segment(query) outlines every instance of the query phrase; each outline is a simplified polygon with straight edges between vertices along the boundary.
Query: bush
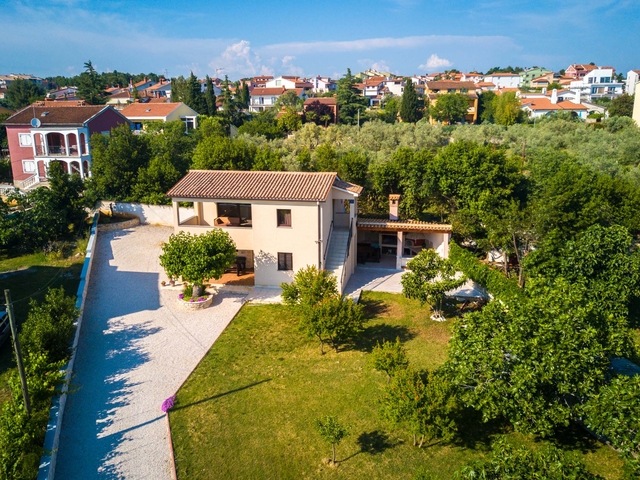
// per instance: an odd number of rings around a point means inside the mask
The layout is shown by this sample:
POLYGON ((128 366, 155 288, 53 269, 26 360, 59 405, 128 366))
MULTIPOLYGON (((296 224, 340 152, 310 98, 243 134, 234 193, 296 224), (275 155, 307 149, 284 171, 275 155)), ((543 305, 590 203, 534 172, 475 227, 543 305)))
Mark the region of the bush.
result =
POLYGON ((30 305, 30 310, 20 336, 20 342, 25 351, 34 354, 38 353, 45 354, 48 361, 52 363, 67 359, 71 353, 70 339, 74 331, 74 323, 79 314, 73 297, 66 296, 63 287, 56 289, 49 289, 44 302, 40 304, 32 299, 30 305))
POLYGON ((455 242, 451 242, 449 248, 449 260, 469 278, 483 286, 495 297, 500 297, 505 299, 512 298, 518 298, 523 294, 522 290, 515 281, 508 279, 500 272, 480 262, 477 257, 467 250, 459 246, 455 242))

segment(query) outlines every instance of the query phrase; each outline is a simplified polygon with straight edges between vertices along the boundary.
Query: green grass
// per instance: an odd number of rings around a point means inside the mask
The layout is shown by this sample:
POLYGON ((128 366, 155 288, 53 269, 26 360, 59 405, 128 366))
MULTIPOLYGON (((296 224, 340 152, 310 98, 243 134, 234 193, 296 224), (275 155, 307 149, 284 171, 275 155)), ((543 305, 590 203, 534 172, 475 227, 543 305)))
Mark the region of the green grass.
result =
MULTIPOLYGON (((178 393, 176 406, 170 413, 172 436, 179 479, 304 479, 328 478, 343 479, 411 479, 418 468, 423 466, 437 478, 448 479, 456 469, 470 461, 486 456, 492 435, 507 433, 514 443, 541 447, 545 442, 531 437, 508 432, 502 427, 470 423, 461 442, 449 445, 438 444, 422 449, 413 447, 406 432, 392 428, 380 419, 378 399, 386 380, 384 374, 371 370, 367 357, 377 340, 401 338, 407 348, 411 363, 418 368, 436 368, 445 360, 452 322, 436 323, 429 320, 429 310, 399 295, 366 292, 361 299, 367 310, 366 330, 359 343, 336 353, 331 350, 321 356, 317 343, 306 339, 298 332, 295 319, 286 307, 278 305, 246 305, 221 336, 178 393), (339 467, 330 467, 323 461, 330 457, 330 447, 322 442, 313 426, 314 420, 322 415, 333 415, 350 426, 351 434, 337 448, 339 467)), ((612 479, 619 478, 621 463, 616 454, 581 432, 569 430, 560 439, 569 449, 582 452, 587 463, 594 471, 612 479)))
MULTIPOLYGON (((86 248, 86 241, 81 240, 70 258, 63 259, 42 253, 38 253, 18 256, 9 256, 5 253, 0 254, 0 299, 4 305, 4 289, 10 289, 17 324, 21 325, 26 319, 29 309, 29 302, 32 298, 40 302, 44 299, 49 287, 57 288, 63 286, 68 295, 76 295, 78 284, 84 258, 84 254, 74 256, 86 248)), ((15 366, 12 344, 8 339, 0 349, 0 405, 9 398, 9 391, 7 382, 10 372, 15 366)))

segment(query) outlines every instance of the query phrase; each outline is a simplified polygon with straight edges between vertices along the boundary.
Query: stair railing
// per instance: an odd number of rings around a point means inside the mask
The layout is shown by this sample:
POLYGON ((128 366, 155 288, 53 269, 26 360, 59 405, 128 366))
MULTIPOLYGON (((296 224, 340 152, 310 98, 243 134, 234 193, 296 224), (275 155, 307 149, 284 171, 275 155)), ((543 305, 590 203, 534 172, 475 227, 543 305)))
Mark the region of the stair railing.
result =
POLYGON ((322 268, 326 270, 326 260, 332 232, 334 224, 333 220, 332 220, 330 225, 330 229, 327 238, 326 244, 324 249, 324 253, 322 261, 322 268))

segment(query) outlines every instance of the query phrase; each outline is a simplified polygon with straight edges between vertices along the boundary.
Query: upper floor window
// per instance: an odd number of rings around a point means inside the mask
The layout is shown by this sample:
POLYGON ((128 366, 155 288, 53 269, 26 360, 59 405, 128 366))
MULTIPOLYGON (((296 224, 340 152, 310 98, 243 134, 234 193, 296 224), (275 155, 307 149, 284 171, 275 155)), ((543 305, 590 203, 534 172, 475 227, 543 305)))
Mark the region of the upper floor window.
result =
POLYGON ((19 136, 19 143, 21 147, 27 147, 32 146, 32 138, 30 134, 24 133, 20 133, 19 136))
POLYGON ((611 77, 601 77, 600 79, 600 83, 610 83, 611 81, 611 77))
POLYGON ((280 227, 290 227, 292 226, 291 217, 291 210, 289 209, 277 209, 277 226, 280 227))
POLYGON ((251 204, 218 203, 217 208, 217 213, 219 222, 215 223, 223 226, 252 227, 251 204))

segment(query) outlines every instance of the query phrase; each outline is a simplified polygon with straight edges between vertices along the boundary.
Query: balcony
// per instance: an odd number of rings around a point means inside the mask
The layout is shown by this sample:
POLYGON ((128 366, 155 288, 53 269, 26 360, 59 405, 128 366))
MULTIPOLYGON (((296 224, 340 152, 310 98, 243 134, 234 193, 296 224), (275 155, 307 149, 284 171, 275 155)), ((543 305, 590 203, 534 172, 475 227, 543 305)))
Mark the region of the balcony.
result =
POLYGON ((50 157, 51 156, 80 156, 77 146, 71 146, 67 151, 67 148, 63 146, 48 146, 48 153, 44 146, 38 145, 35 147, 36 151, 36 156, 50 157))

